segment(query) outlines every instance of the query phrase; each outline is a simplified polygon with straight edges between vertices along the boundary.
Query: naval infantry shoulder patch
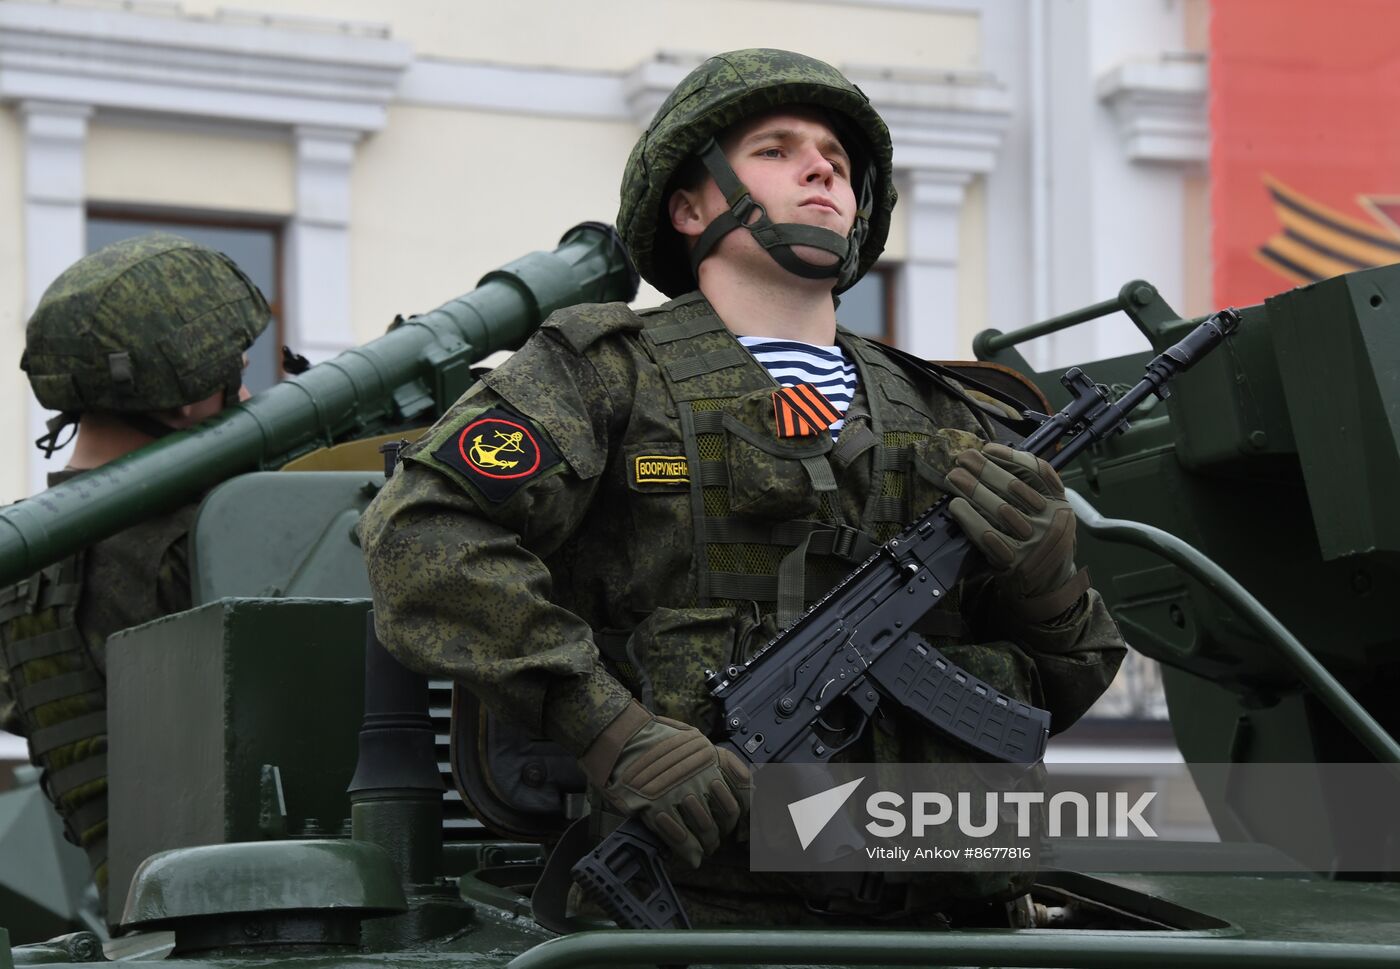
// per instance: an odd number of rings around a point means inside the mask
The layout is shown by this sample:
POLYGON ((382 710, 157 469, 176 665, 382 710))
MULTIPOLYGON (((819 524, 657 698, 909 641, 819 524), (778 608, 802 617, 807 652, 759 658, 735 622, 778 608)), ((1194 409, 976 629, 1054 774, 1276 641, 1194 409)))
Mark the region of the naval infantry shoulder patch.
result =
POLYGON ((435 458, 463 474, 491 501, 500 502, 514 494, 522 485, 560 462, 561 458, 544 436, 529 419, 498 406, 490 409, 469 422, 462 430, 447 439, 434 453, 435 458))

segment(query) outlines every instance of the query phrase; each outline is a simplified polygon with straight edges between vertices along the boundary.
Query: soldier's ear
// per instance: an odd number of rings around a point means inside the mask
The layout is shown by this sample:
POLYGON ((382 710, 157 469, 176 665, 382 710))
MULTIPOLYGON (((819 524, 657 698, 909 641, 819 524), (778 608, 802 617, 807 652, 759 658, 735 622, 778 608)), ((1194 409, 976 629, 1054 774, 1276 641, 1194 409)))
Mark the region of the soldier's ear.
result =
POLYGON ((702 234, 708 223, 704 216, 701 204, 702 190, 678 189, 672 193, 668 201, 668 213, 672 227, 681 235, 692 239, 697 238, 702 234))

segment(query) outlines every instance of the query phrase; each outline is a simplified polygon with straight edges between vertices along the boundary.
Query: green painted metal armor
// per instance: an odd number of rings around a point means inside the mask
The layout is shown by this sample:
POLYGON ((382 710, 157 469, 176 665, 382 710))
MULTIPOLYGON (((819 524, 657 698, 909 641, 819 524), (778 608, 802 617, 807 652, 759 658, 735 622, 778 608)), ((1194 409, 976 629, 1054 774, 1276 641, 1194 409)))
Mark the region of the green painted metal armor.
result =
MULTIPOLYGON (((1355 272, 1283 293, 1243 310, 1243 323, 1224 349, 1181 378, 1173 398, 1138 411, 1133 427, 1077 463, 1063 477, 1095 514, 1115 521, 1086 531, 1079 552, 1131 646, 1161 662, 1176 741, 1190 762, 1392 760, 1400 721, 1393 698, 1400 665, 1392 592, 1400 576, 1400 388, 1400 266, 1355 272), (1187 555, 1145 530, 1124 528, 1123 522, 1139 522, 1186 544, 1187 555), (1222 572, 1256 600, 1258 609, 1214 576, 1222 572)), ((979 354, 1029 372, 1056 407, 1064 394, 1053 374, 1035 374, 1013 348, 1022 339, 1122 309, 1158 350, 1189 328, 1146 282, 1125 284, 1118 298, 1019 334, 982 334, 979 354)), ((1214 818, 1222 833, 1265 828, 1273 807, 1239 790, 1214 818)), ((1148 354, 1083 365, 1106 384, 1135 378, 1148 354)), ((1376 849, 1347 844, 1348 819, 1333 813, 1324 828, 1340 854, 1376 849)))

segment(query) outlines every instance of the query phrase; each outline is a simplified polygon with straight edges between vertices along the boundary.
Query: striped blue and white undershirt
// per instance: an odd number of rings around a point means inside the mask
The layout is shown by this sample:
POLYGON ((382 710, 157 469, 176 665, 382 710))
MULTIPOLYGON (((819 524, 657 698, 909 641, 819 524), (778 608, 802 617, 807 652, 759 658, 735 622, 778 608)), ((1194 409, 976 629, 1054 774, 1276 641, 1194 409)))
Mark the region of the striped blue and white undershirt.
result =
POLYGON ((764 337, 738 336, 739 343, 747 348, 781 386, 788 387, 804 382, 814 385, 843 416, 829 427, 834 441, 844 424, 844 416, 854 396, 858 383, 857 371, 839 346, 821 346, 792 340, 764 337))

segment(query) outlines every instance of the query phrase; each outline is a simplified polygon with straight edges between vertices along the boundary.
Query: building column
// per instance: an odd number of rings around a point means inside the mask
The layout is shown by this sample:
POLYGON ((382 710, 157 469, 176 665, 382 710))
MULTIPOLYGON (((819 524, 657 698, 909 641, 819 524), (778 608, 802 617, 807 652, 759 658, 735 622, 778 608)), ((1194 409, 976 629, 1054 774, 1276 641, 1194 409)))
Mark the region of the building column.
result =
MULTIPOLYGON (((18 105, 24 132, 24 240, 26 256, 24 311, 26 319, 31 315, 47 287, 66 269, 85 254, 85 149, 88 125, 94 109, 88 105, 25 100, 18 105)), ((62 451, 46 461, 38 451, 25 449, 29 458, 27 484, 32 493, 45 488, 47 472, 61 468, 67 461, 62 451)), ((30 396, 27 417, 29 443, 46 433, 45 422, 53 415, 30 396)))
POLYGON ((351 216, 351 177, 355 148, 361 133, 355 130, 297 126, 293 132, 296 148, 296 212, 288 228, 284 259, 284 316, 287 344, 316 364, 355 344, 351 310, 350 220, 351 216))
POLYGON ((899 344, 911 353, 927 359, 944 360, 957 357, 959 302, 959 232, 965 189, 972 177, 970 172, 947 172, 916 170, 907 172, 900 193, 900 204, 907 207, 907 259, 897 275, 896 300, 899 344))

